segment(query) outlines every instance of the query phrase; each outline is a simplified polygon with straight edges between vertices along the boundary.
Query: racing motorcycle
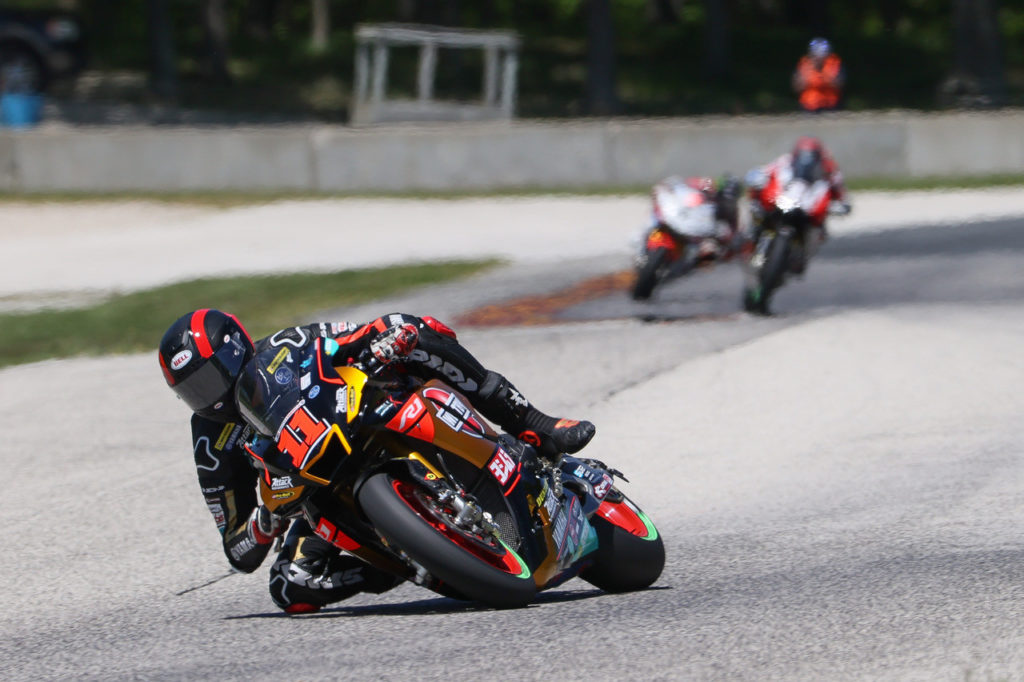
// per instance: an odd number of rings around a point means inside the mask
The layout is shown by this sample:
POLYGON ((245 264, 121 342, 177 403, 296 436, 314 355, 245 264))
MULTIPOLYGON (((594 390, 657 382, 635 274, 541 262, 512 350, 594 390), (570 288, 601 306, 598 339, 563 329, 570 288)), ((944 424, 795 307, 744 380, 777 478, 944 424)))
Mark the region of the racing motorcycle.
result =
MULTIPOLYGON (((844 215, 850 211, 847 205, 831 201, 830 184, 824 178, 811 182, 797 178, 792 178, 782 184, 769 186, 754 202, 754 208, 759 214, 754 217, 753 251, 747 263, 742 305, 746 311, 766 315, 770 313, 770 302, 773 295, 784 283, 789 275, 802 276, 809 260, 823 241, 823 226, 826 215, 844 215)), ((748 185, 765 184, 748 178, 748 185)))
POLYGON ((652 225, 635 260, 635 280, 631 296, 636 300, 646 300, 650 298, 656 286, 687 274, 700 264, 717 256, 714 239, 717 235, 716 209, 713 200, 675 175, 656 184, 652 190, 652 225))
POLYGON ((244 446, 260 472, 261 500, 277 515, 306 518, 318 536, 372 565, 443 595, 500 608, 524 607, 541 591, 577 576, 603 590, 617 592, 645 589, 660 577, 665 558, 663 542, 651 519, 617 487, 615 479, 626 480, 620 472, 596 460, 567 456, 539 457, 531 446, 493 429, 462 394, 440 380, 420 382, 366 352, 352 365, 334 367, 330 360, 337 345, 326 337, 304 348, 270 348, 248 362, 235 391, 241 411, 258 432, 244 446))

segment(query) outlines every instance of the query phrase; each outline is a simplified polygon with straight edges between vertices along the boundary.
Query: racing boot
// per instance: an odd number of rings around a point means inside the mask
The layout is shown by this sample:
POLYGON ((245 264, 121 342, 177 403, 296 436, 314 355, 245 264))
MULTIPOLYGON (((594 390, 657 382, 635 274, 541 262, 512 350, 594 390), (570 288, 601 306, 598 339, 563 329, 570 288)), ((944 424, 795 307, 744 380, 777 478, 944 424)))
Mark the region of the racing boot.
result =
POLYGON ((503 376, 489 371, 478 392, 479 406, 486 417, 514 436, 534 446, 545 456, 552 457, 561 453, 568 454, 576 453, 588 444, 596 432, 595 426, 590 422, 551 417, 538 410, 503 376))
POLYGON ((375 568, 352 556, 340 554, 337 548, 314 534, 308 523, 302 520, 293 523, 281 550, 270 571, 270 595, 275 604, 289 614, 315 613, 325 605, 343 600, 361 592, 380 594, 400 584, 402 579, 375 568))

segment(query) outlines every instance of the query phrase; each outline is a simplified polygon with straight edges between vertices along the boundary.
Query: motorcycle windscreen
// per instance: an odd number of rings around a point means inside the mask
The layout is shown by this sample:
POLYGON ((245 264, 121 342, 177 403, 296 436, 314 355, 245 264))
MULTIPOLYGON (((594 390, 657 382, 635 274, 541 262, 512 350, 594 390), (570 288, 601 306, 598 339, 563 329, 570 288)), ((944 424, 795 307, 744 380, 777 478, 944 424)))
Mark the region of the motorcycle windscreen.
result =
POLYGON ((710 203, 702 203, 698 205, 692 206, 679 205, 675 211, 664 213, 663 222, 676 232, 684 236, 699 238, 712 237, 716 235, 715 206, 710 203))
POLYGON ((795 178, 787 183, 776 199, 776 204, 780 210, 787 211, 801 209, 807 213, 813 213, 823 200, 827 200, 830 188, 827 182, 821 181, 810 183, 795 178))
POLYGON ((270 348, 256 355, 243 369, 235 389, 236 401, 244 419, 261 433, 276 440, 284 425, 302 398, 302 373, 294 353, 288 348, 270 348))

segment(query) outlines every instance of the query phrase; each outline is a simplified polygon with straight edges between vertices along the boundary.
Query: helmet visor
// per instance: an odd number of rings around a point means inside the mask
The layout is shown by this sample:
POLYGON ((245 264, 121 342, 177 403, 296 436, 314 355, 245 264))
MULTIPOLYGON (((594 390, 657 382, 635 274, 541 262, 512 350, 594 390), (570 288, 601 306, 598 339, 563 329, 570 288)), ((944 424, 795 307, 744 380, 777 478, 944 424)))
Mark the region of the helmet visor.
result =
POLYGON ((820 154, 813 150, 802 149, 797 152, 794 158, 793 165, 793 174, 795 178, 803 180, 809 183, 815 182, 824 178, 824 170, 822 166, 820 154))
POLYGON ((246 358, 246 347, 239 338, 239 333, 230 336, 224 344, 194 372, 172 387, 176 394, 194 411, 204 410, 225 399, 227 394, 233 387, 242 365, 246 358))

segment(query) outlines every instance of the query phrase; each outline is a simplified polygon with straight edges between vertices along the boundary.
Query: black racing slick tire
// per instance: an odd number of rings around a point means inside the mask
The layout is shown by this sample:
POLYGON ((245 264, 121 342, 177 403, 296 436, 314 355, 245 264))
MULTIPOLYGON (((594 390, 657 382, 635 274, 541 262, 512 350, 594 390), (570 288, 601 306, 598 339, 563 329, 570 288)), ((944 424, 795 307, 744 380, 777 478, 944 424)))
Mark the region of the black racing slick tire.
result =
POLYGON ((645 262, 638 270, 632 293, 633 300, 646 300, 650 298, 657 283, 659 273, 668 259, 669 251, 665 248, 658 248, 647 254, 645 262))
POLYGON ((662 538, 648 517, 630 501, 624 498, 611 509, 607 509, 608 501, 591 517, 590 522, 598 535, 598 549, 590 556, 591 564, 580 573, 580 578, 605 591, 614 593, 640 590, 649 587, 660 577, 665 564, 665 551, 662 538))
POLYGON ((765 303, 777 289, 782 285, 789 262, 791 245, 789 236, 780 233, 773 241, 768 251, 761 273, 761 285, 765 303))
POLYGON ((533 577, 525 562, 508 546, 493 538, 475 535, 456 527, 451 521, 451 516, 435 499, 431 492, 420 485, 406 482, 387 473, 379 473, 370 477, 360 488, 357 495, 360 506, 379 532, 390 544, 403 550, 409 557, 447 585, 453 592, 486 605, 498 608, 518 608, 526 605, 535 598, 536 588, 533 577))

